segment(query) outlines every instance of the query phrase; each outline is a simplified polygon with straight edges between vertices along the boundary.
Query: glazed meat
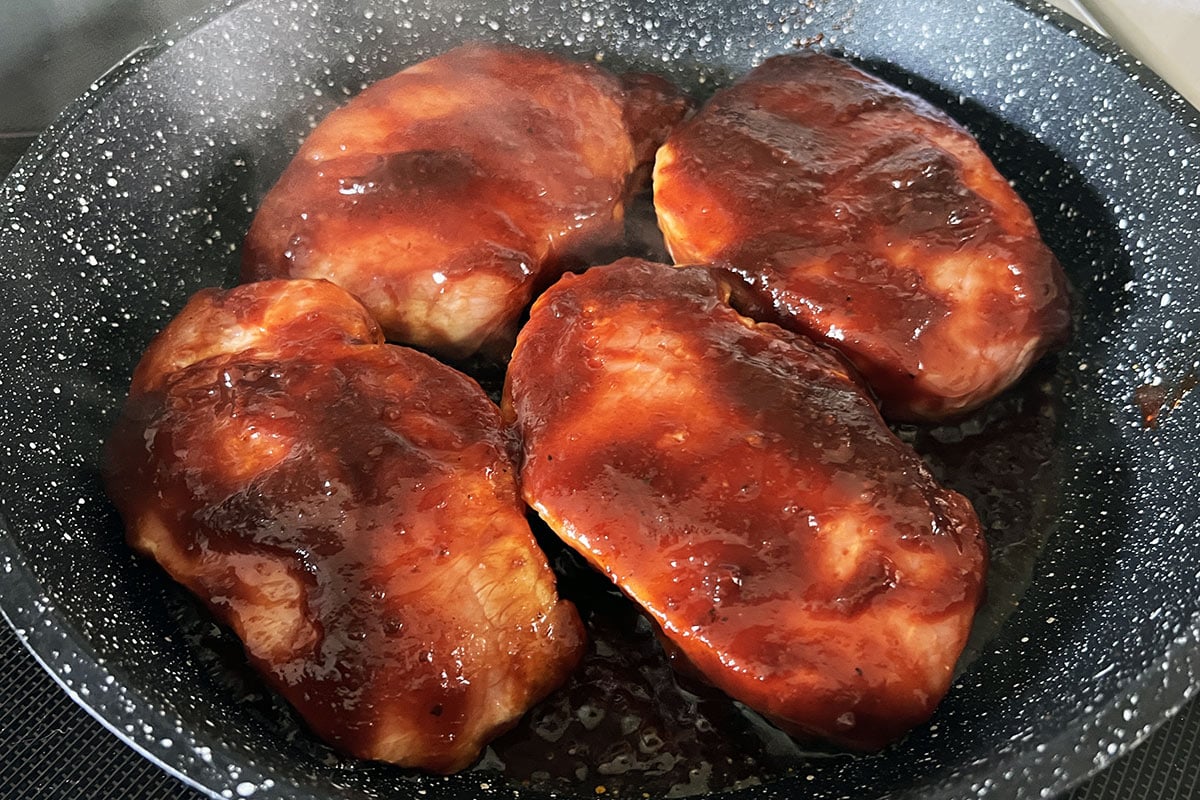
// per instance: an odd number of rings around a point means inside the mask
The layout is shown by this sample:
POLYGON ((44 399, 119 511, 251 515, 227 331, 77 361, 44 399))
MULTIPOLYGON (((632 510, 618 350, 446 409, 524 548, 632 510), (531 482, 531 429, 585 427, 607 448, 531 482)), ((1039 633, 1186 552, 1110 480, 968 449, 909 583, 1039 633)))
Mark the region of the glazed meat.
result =
POLYGON ((1065 337, 1069 326, 1067 285, 1059 263, 1041 240, 1029 211, 965 130, 930 105, 836 58, 802 53, 773 58, 712 99, 694 118, 680 126, 658 153, 654 180, 655 206, 672 258, 678 263, 725 263, 746 281, 750 306, 769 312, 777 322, 837 347, 861 372, 878 395, 886 417, 935 421, 979 406, 1016 380, 1032 362, 1065 337))
POLYGON ((503 433, 498 410, 472 380, 414 350, 383 344, 380 330, 360 304, 333 284, 315 281, 269 281, 225 291, 201 291, 152 344, 137 369, 127 403, 105 451, 105 481, 134 548, 155 559, 237 633, 252 663, 323 739, 353 755, 446 772, 468 766, 488 739, 509 726, 567 676, 582 653, 583 632, 574 607, 558 599, 552 574, 528 527, 517 488, 511 437, 503 433))
POLYGON ((351 292, 367 306, 391 340, 414 344, 451 358, 462 358, 480 350, 507 357, 519 318, 534 294, 568 268, 586 261, 592 253, 621 241, 625 202, 647 176, 655 149, 688 106, 666 81, 649 76, 618 78, 597 67, 514 47, 476 44, 460 47, 376 83, 318 125, 260 207, 245 242, 242 277, 247 281, 284 277, 329 279, 351 292))
POLYGON ((987 555, 978 520, 966 498, 937 486, 918 457, 890 432, 849 368, 835 353, 768 323, 754 323, 728 306, 728 275, 696 267, 680 269, 628 259, 561 280, 538 299, 519 337, 509 371, 502 410, 523 436, 522 491, 545 521, 655 619, 667 643, 691 669, 795 735, 823 738, 850 748, 878 749, 928 717, 948 688, 981 595, 987 555))

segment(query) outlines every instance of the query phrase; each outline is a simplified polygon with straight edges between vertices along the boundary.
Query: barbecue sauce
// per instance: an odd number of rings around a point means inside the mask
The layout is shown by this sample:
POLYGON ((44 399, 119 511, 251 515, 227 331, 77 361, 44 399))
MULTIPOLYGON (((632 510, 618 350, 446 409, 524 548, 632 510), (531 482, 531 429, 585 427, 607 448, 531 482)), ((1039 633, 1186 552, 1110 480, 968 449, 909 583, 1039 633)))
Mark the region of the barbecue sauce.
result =
MULTIPOLYGON (((655 625, 545 529, 538 531, 565 596, 576 604, 588 625, 590 641, 582 663, 563 687, 543 700, 508 733, 495 741, 474 769, 543 791, 596 791, 619 797, 652 794, 689 795, 769 781, 801 768, 806 758, 851 756, 797 743, 721 693, 678 672, 658 640, 655 625)), ((941 483, 968 495, 981 518, 992 552, 988 593, 978 619, 1002 619, 1020 597, 1054 512, 1053 477, 1062 465, 1054 443, 1059 393, 1050 369, 1043 369, 985 408, 958 423, 938 426, 903 425, 898 434, 920 452, 941 483)), ((236 697, 250 700, 264 723, 308 756, 345 771, 381 768, 342 757, 302 732, 304 725, 244 668, 237 639, 183 602, 172 608, 216 679, 236 697)), ((638 240, 627 252, 661 258, 663 249, 644 201, 640 213, 625 219, 630 238, 638 240)), ((295 547, 262 522, 267 510, 245 502, 241 512, 256 548, 295 547)), ((379 610, 366 625, 351 625, 344 636, 397 638, 407 630, 404 621, 379 610)), ((283 375, 270 364, 259 374, 238 372, 236 381, 273 382, 279 391, 303 390, 312 373, 283 375)), ((345 522, 325 515, 301 535, 312 553, 331 552, 329 526, 345 522)), ((432 727, 456 716, 456 709, 435 697, 418 697, 432 727)), ((379 408, 348 407, 342 397, 316 396, 350 418, 381 413, 379 408)), ((344 463, 338 469, 351 469, 343 488, 378 494, 378 485, 344 463)), ((301 513, 308 495, 280 478, 282 495, 301 513)), ((362 566, 364 554, 351 545, 329 563, 362 566)), ((345 196, 368 193, 381 176, 364 173, 366 181, 347 184, 345 196)), ((492 364, 475 364, 496 400, 500 383, 492 364)), ((356 435, 330 429, 327 438, 335 453, 356 435)), ((987 625, 962 660, 967 663, 998 625, 987 625)), ((939 171, 912 163, 913 179, 934 180, 939 171)), ((236 546, 218 532, 210 539, 216 548, 236 546)), ((388 440, 359 444, 399 449, 404 444, 388 440)), ((352 599, 332 597, 333 607, 350 608, 352 599)), ((317 587, 318 577, 306 572, 297 578, 317 587)), ((368 165, 386 180, 387 163, 368 165)), ((435 560, 445 546, 428 542, 435 560)), ((965 227, 971 220, 969 207, 960 218, 965 227)), ((137 458, 118 448, 117 459, 137 458)), ((897 303, 910 297, 898 290, 897 303)), ((788 191, 804 192, 798 183, 788 191)))
MULTIPOLYGON (((807 759, 855 756, 792 739, 714 688, 680 673, 660 643, 653 623, 530 515, 566 598, 575 604, 587 623, 589 641, 583 660, 564 685, 532 709, 510 732, 495 740, 474 768, 489 780, 507 780, 544 791, 592 791, 602 786, 608 796, 689 795, 770 781, 802 769, 807 759)), ((1056 478, 1063 466, 1055 441, 1062 391, 1051 362, 994 402, 955 424, 935 426, 904 425, 896 431, 922 455, 939 482, 968 496, 982 521, 991 553, 987 593, 960 668, 967 667, 1019 601, 1056 512, 1056 478)), ((239 641, 188 603, 175 603, 173 612, 218 686, 248 706, 300 756, 349 772, 382 768, 341 756, 304 731, 305 724, 246 668, 239 641)), ((478 377, 497 402, 503 375, 483 360, 463 365, 478 377)), ((287 381, 300 390, 313 373, 272 378, 269 369, 257 376, 242 374, 238 380, 287 381)), ((376 410, 345 407, 345 398, 324 398, 351 419, 376 410)), ((640 247, 655 248, 641 221, 630 219, 640 247)), ((401 635, 403 620, 384 620, 381 614, 375 629, 401 635)), ((429 698, 427 716, 434 725, 448 714, 433 715, 437 701, 429 698)), ((268 545, 278 540, 261 530, 252 534, 268 545)), ((373 340, 369 330, 358 339, 373 340)))
POLYGON ((745 280, 750 294, 784 326, 828 343, 852 361, 874 389, 889 420, 949 419, 978 406, 1016 379, 1042 353, 1064 340, 1069 324, 1065 275, 1052 253, 1042 242, 1029 212, 964 129, 927 103, 838 59, 812 53, 773 57, 725 90, 674 131, 660 152, 654 180, 659 219, 676 263, 723 263, 745 280))
MULTIPOLYGON (((156 559, 238 633, 252 665, 290 702, 316 734, 347 753, 449 773, 467 767, 490 739, 565 678, 583 651, 583 634, 575 608, 557 599, 552 574, 530 531, 517 492, 511 440, 501 425, 498 411, 472 380, 414 350, 334 338, 316 312, 265 332, 250 350, 210 356, 157 377, 142 370, 148 390, 132 394, 106 451, 107 488, 125 519, 130 544, 156 559)), ((206 309, 217 303, 251 333, 265 330, 251 303, 227 302, 207 292, 193 301, 206 309)), ((231 295, 274 295, 285 306, 302 283, 279 281, 239 287, 231 295)), ((192 313, 194 305, 179 318, 231 343, 249 336, 204 324, 223 314, 192 313)), ((173 326, 164 339, 181 341, 173 326)))

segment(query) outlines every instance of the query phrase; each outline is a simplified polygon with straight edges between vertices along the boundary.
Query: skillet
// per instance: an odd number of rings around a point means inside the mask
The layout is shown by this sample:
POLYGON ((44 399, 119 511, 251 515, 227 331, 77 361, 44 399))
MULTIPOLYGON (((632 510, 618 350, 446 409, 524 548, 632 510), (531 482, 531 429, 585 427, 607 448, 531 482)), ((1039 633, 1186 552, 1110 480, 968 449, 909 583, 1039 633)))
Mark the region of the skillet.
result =
MULTIPOLYGON (((439 778, 340 759, 308 741, 257 688, 228 642, 160 572, 130 555, 97 479, 97 456, 141 350, 194 290, 234 279, 239 243, 254 207, 312 123, 370 81, 468 39, 501 39, 667 75, 701 95, 769 55, 805 45, 839 51, 933 101, 970 128, 1028 202, 1076 288, 1076 336, 1010 403, 1036 422, 1035 444, 1012 455, 1006 481, 971 487, 985 503, 991 489, 1013 486, 1025 512, 993 519, 988 533, 1025 550, 1010 581, 994 588, 988 626, 932 723, 876 757, 808 757, 793 774, 761 775, 763 783, 723 792, 729 797, 1035 797, 1064 791, 1138 742, 1196 691, 1200 666, 1200 561, 1196 406, 1186 392, 1195 379, 1200 212, 1200 135, 1196 113, 1122 53, 1046 7, 989 0, 968 6, 953 0, 787 4, 594 2, 310 4, 263 0, 214 9, 134 55, 67 110, 21 162, 3 189, 0 398, 2 611, 34 653, 75 699, 136 749, 214 797, 481 797, 543 794, 486 771, 439 778)), ((987 443, 975 437, 949 456, 937 448, 963 431, 907 431, 951 471, 987 443)), ((577 785, 579 795, 596 796, 593 781, 577 785)))

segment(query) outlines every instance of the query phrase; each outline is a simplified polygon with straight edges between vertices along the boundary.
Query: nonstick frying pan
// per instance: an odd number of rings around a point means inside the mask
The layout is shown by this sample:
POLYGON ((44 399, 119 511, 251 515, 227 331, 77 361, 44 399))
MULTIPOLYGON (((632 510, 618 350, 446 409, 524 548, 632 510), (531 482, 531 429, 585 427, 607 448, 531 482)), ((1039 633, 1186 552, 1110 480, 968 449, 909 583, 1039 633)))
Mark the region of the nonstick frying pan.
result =
MULTIPOLYGON (((1075 286, 1075 338, 993 412, 1029 423, 990 427, 900 431, 926 451, 952 484, 964 472, 976 477, 965 489, 990 510, 989 530, 1008 575, 991 589, 988 615, 952 690, 931 722, 882 754, 854 757, 813 754, 792 771, 724 792, 729 797, 908 798, 1048 796, 1071 786, 1134 745, 1191 696, 1200 678, 1200 499, 1194 485, 1200 458, 1196 401, 1188 394, 1200 366, 1194 334, 1200 314, 1200 122, 1194 111, 1120 51, 1045 6, 993 0, 832 0, 828 2, 453 2, 259 2, 217 8, 135 54, 70 107, 24 158, 3 188, 0 398, 2 611, 42 662, 77 700, 142 753, 216 797, 317 798, 541 796, 487 769, 441 779, 336 757, 315 743, 248 676, 235 646, 156 568, 132 556, 97 479, 97 456, 142 348, 197 288, 232 282, 251 211, 314 122, 370 81, 465 40, 500 39, 666 75, 702 96, 771 54, 808 46, 839 52, 932 100, 972 130, 1028 202, 1075 286)), ((596 796, 591 776, 564 793, 596 796)))

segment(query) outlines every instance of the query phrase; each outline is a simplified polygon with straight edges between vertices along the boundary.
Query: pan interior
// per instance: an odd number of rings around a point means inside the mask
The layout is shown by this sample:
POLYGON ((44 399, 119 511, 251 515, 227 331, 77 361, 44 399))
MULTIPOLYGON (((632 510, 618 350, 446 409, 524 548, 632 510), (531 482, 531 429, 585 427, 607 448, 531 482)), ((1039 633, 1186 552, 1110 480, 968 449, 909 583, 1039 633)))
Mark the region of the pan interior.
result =
MULTIPOLYGON (((508 796, 525 781, 571 794, 675 794, 722 789, 749 796, 898 797, 1008 796, 1064 789, 1136 742, 1196 684, 1198 596, 1195 401, 1197 294, 1191 267, 1200 261, 1200 247, 1188 233, 1200 224, 1200 143, 1195 117, 1114 52, 1041 8, 989 1, 638 4, 633 2, 315 3, 260 1, 218 10, 142 52, 73 106, 23 161, 3 189, 3 367, 0 373, 4 528, 0 544, 4 613, 66 688, 134 746, 216 796, 295 797, 508 796), (725 721, 764 739, 747 775, 702 758, 655 784, 652 769, 622 777, 622 762, 606 755, 565 783, 496 746, 477 771, 442 779, 339 758, 300 731, 282 706, 247 674, 237 647, 159 571, 132 556, 97 479, 97 456, 143 347, 198 288, 231 283, 252 210, 315 122, 373 80, 465 40, 508 40, 626 69, 659 72, 703 96, 770 54, 807 46, 839 51, 933 101, 969 128, 1028 203, 1076 289, 1077 326, 1073 341, 975 424, 935 430, 904 429, 944 478, 978 502, 1003 565, 968 661, 933 721, 880 755, 853 757, 800 753, 740 714, 725 721), (1143 412, 1166 408, 1152 427, 1143 412)), ((617 636, 640 635, 616 600, 617 636)), ((585 728, 582 700, 568 709, 585 728)))

